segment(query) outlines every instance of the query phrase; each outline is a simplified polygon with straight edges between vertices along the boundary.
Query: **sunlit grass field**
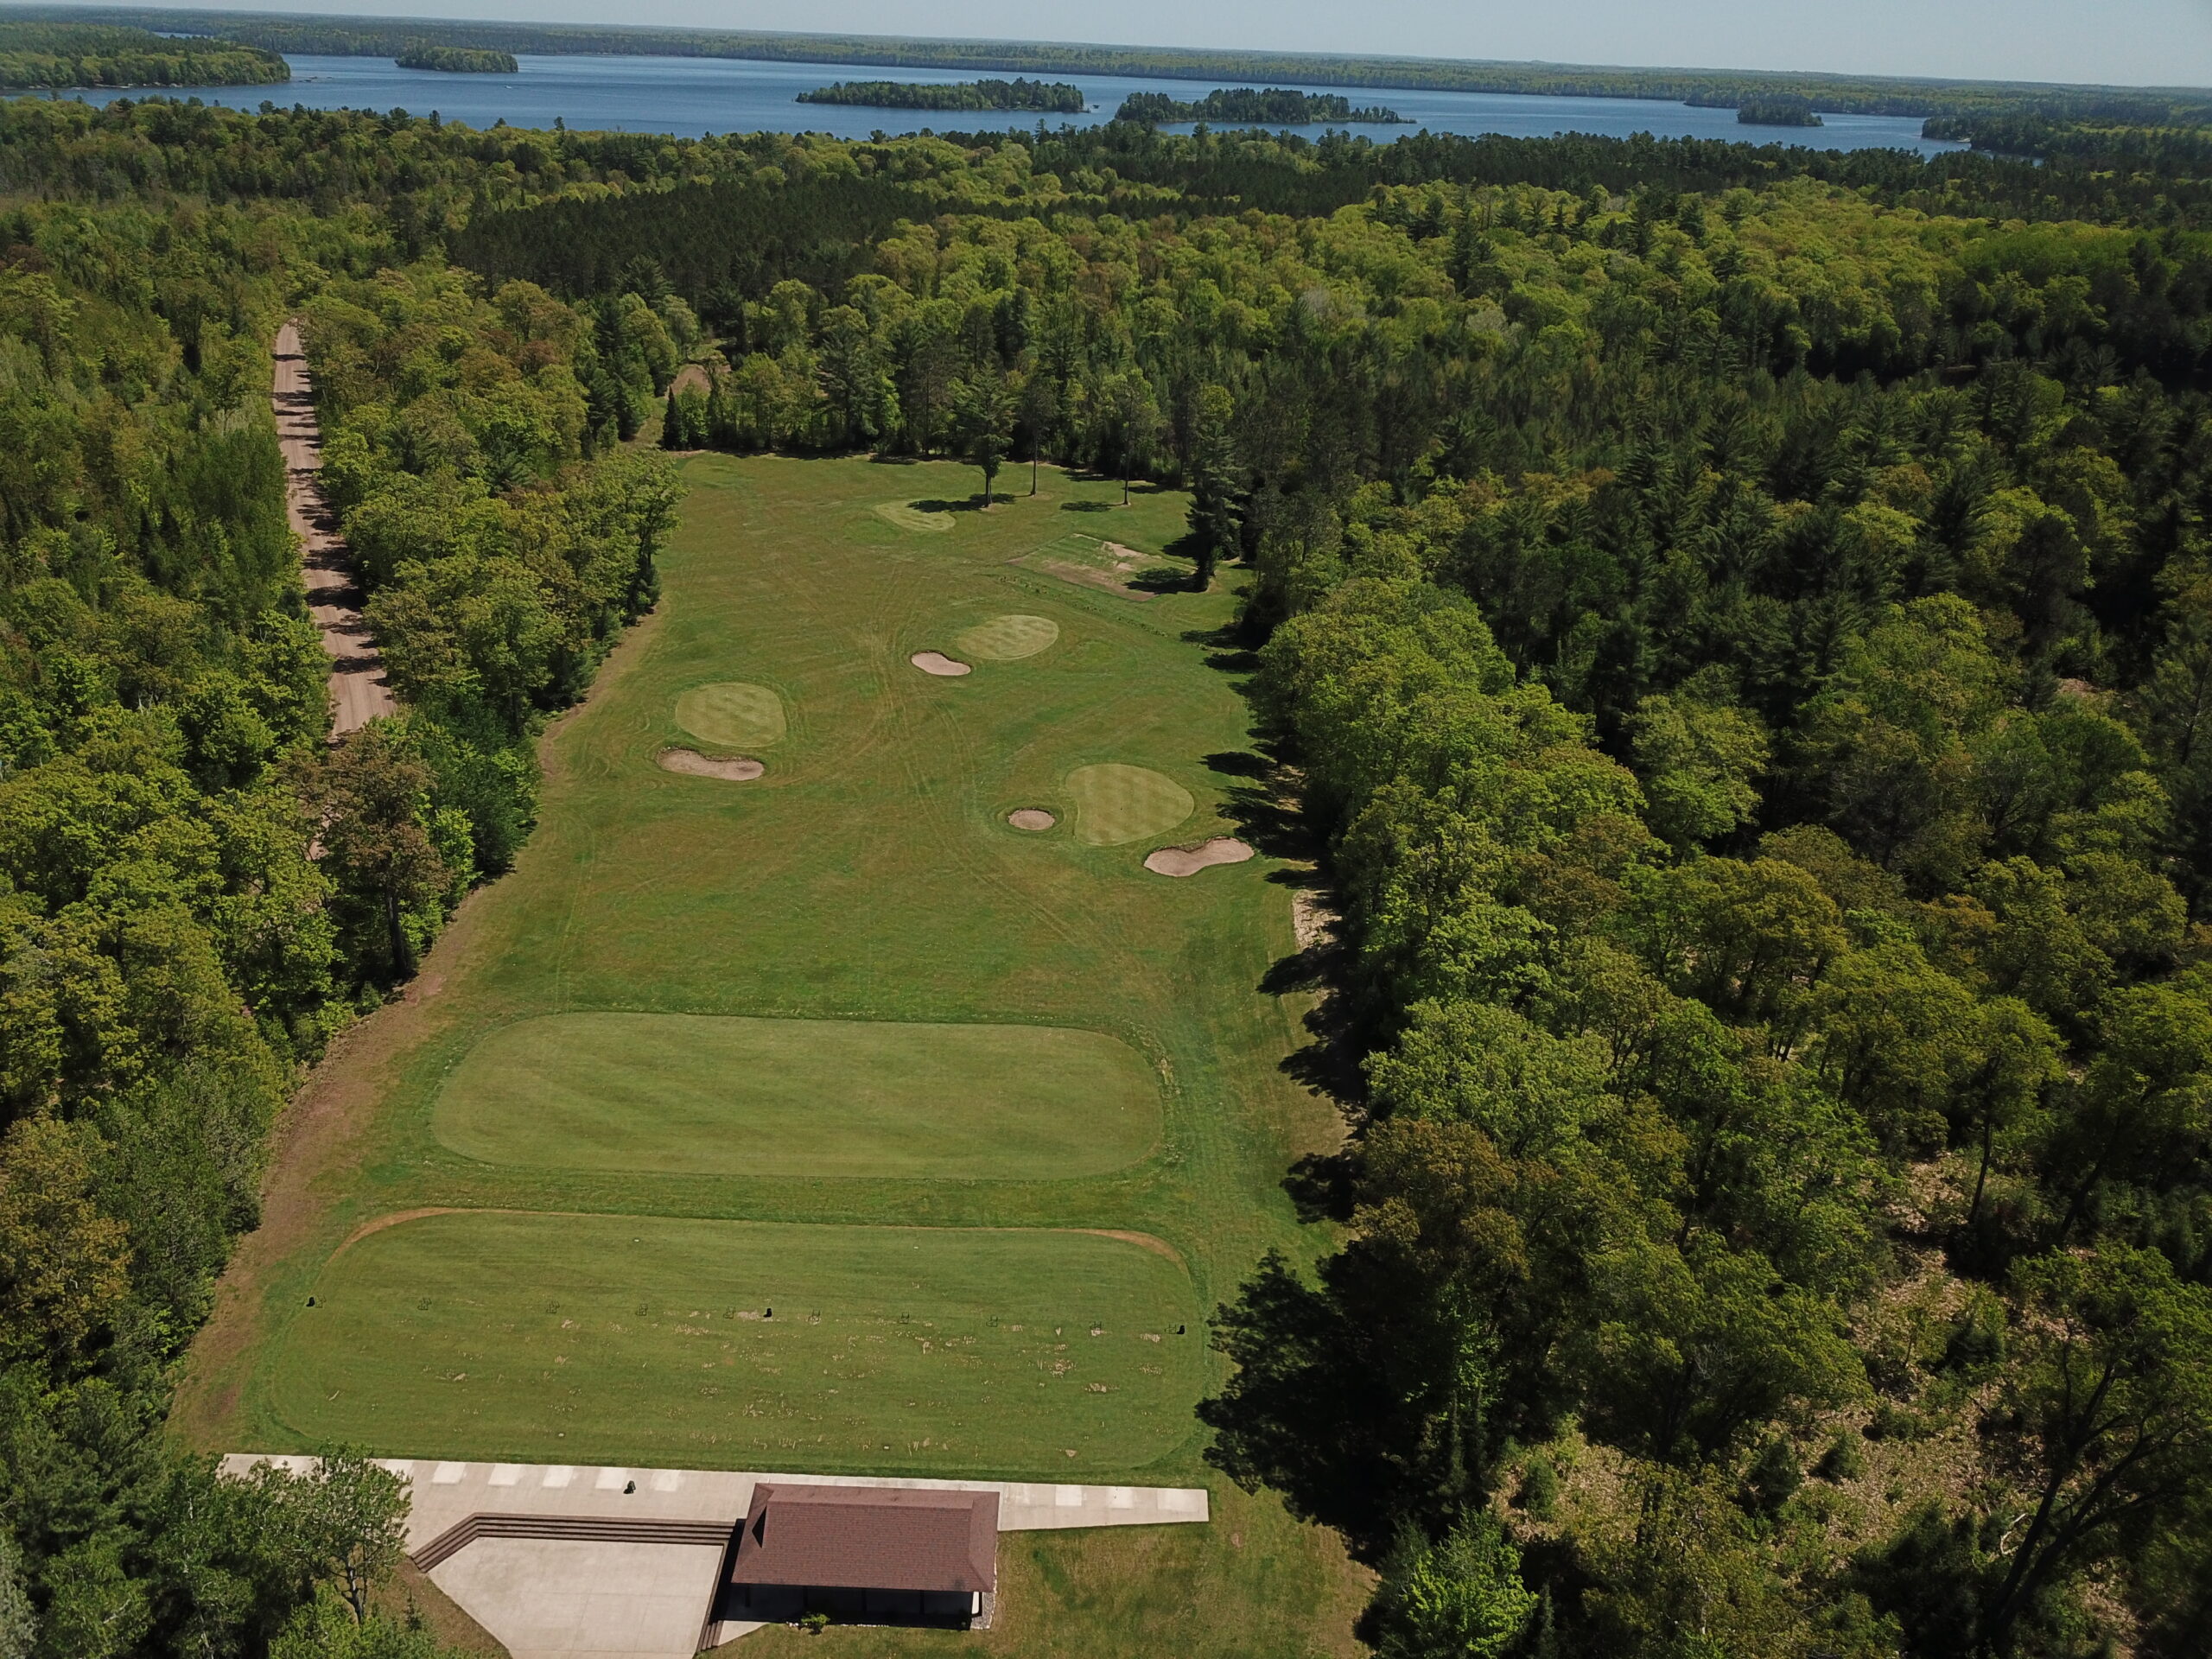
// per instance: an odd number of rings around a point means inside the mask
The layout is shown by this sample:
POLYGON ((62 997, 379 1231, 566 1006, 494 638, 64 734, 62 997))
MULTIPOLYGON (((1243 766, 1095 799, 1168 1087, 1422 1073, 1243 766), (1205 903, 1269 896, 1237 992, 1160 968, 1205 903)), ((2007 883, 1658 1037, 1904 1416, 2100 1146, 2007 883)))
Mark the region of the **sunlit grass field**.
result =
POLYGON ((1160 1126, 1158 1078, 1135 1048, 1104 1033, 1044 1026, 776 1019, 632 1013, 573 1013, 524 1020, 488 1034, 467 1054, 440 1091, 433 1128, 445 1147, 487 1163, 543 1167, 749 1175, 1062 1179, 1117 1170, 1147 1155, 1160 1126))
MULTIPOLYGON (((1305 1248, 1279 1183, 1291 1158, 1333 1139, 1333 1116, 1281 1073, 1304 1005, 1256 988, 1293 945, 1289 893, 1267 858, 1172 880, 1143 869, 1153 848, 1229 833, 1251 744, 1228 591, 1127 593, 1017 562, 1077 531, 1154 556, 1181 534, 1185 498, 1046 472, 1042 493, 974 510, 975 474, 952 466, 697 456, 683 463, 689 496, 662 565, 663 601, 547 741, 542 821, 515 872, 472 899, 414 992, 351 1051, 377 1091, 365 1137, 322 1181, 312 1240, 264 1269, 221 1319, 188 1412, 197 1438, 274 1451, 343 1440, 393 1455, 1212 1485, 1235 1522, 1169 1544, 1071 1536, 1020 1546, 1010 1572, 1085 1574, 1093 1558, 1125 1563, 1080 1628, 1019 1620, 1025 1651, 1150 1652, 1182 1607, 1193 1653, 1335 1651, 1346 1611, 1317 1631, 1306 1615, 1344 1588, 1334 1546, 1208 1476, 1192 1407, 1220 1378, 1205 1320, 1267 1247, 1305 1248), (662 771, 663 749, 699 743, 758 755, 766 775, 744 783, 662 771), (1184 1580, 1246 1582, 1245 1613, 1189 1608, 1184 1580), (925 675, 908 658, 932 650, 972 665, 958 678, 925 675), (1006 822, 1020 807, 1057 816, 1042 834, 1006 822)), ((876 1631, 880 1652, 934 1638, 876 1631)))

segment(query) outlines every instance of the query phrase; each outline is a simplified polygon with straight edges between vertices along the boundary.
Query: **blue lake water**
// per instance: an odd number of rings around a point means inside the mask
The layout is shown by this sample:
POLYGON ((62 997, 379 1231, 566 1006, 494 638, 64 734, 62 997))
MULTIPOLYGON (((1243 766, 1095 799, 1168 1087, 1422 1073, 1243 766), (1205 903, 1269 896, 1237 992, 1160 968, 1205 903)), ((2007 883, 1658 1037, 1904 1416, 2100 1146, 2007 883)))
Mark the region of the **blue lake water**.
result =
MULTIPOLYGON (((520 57, 518 74, 460 74, 400 69, 387 58, 290 56, 293 80, 281 87, 178 88, 170 94, 251 109, 267 99, 284 106, 409 111, 477 126, 550 127, 557 117, 574 129, 698 134, 760 130, 817 131, 848 138, 923 130, 978 131, 1034 128, 1034 113, 907 111, 799 104, 796 95, 842 79, 944 80, 969 78, 956 72, 676 57, 567 55, 520 57)), ((1827 114, 1821 129, 1744 127, 1731 110, 1699 109, 1669 101, 1332 87, 1316 83, 1290 83, 1304 91, 1343 92, 1356 105, 1381 103, 1408 117, 1410 125, 1357 128, 1382 142, 1412 131, 1543 137, 1567 130, 1623 137, 1637 132, 1836 149, 1897 148, 1929 156, 1962 146, 1921 138, 1917 118, 1827 114)), ((1048 126, 1102 124, 1130 92, 1162 91, 1184 99, 1200 97, 1213 82, 1056 74, 1082 89, 1088 106, 1082 116, 1050 115, 1048 126)), ((114 93, 76 93, 104 101, 114 93)))

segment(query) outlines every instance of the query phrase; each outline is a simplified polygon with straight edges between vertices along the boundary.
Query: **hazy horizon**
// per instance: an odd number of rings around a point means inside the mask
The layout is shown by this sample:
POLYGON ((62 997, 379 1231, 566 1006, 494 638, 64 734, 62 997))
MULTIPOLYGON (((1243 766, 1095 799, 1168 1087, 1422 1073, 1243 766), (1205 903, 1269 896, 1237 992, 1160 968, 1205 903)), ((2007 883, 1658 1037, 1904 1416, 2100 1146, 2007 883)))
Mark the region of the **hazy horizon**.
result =
POLYGON ((2212 87, 2212 0, 2138 0, 2090 9, 2073 0, 1964 0, 1938 12, 1921 0, 1558 0, 1541 10, 1497 4, 1453 8, 1436 0, 1382 0, 1354 12, 1308 1, 1226 0, 1201 12, 1162 0, 1129 0, 1111 19, 1070 0, 760 0, 742 10, 698 0, 637 0, 611 17, 599 0, 407 0, 396 4, 237 3, 208 8, 184 0, 141 0, 149 6, 348 16, 738 29, 1544 62, 1609 67, 1755 70, 2175 87, 2212 87))

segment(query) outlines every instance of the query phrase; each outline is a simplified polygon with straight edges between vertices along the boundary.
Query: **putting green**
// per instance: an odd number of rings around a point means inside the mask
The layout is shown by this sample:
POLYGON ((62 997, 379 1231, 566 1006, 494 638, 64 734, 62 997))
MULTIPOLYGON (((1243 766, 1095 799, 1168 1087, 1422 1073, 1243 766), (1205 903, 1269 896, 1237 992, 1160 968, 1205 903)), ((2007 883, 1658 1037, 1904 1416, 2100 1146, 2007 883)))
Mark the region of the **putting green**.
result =
POLYGON ((766 686, 742 683, 721 682, 690 687, 679 696, 675 708, 677 724, 687 733, 713 745, 734 748, 762 748, 779 741, 786 734, 786 720, 781 700, 774 690, 766 686))
POLYGON ((690 1466, 746 1466, 751 1456, 798 1457, 813 1471, 896 1466, 951 1471, 986 1465, 1070 1471, 1141 1465, 1184 1441, 1206 1374, 1193 1287, 1179 1263, 1141 1244, 1101 1235, 1041 1229, 944 1229, 467 1211, 419 1217, 360 1237, 327 1265, 285 1335, 271 1406, 307 1443, 350 1442, 391 1455, 557 1456, 562 1439, 613 1459, 690 1466))
POLYGON ((434 1111, 434 1132, 451 1149, 492 1164, 529 1167, 743 1176, 1055 1179, 1103 1174, 1143 1159, 1160 1133, 1159 1090, 1142 1057, 1123 1042, 1092 1031, 1018 1025, 868 1022, 626 1013, 573 1013, 525 1020, 496 1029, 470 1051, 443 1085, 434 1111))
POLYGON ((1166 776, 1148 769, 1121 764, 1098 764, 1078 768, 1067 775, 1065 787, 1076 807, 1075 832, 1078 838, 1091 845, 1111 846, 1161 834, 1185 822, 1196 809, 1191 793, 1166 776))
POLYGON ((1033 656, 1050 647, 1058 640, 1060 630, 1058 623, 1048 618, 1022 614, 1008 614, 994 617, 958 634, 955 645, 966 655, 992 661, 1013 661, 1033 656))
POLYGON ((952 529, 953 520, 950 513, 924 510, 903 502, 880 504, 872 510, 880 517, 901 529, 923 532, 944 532, 952 529))

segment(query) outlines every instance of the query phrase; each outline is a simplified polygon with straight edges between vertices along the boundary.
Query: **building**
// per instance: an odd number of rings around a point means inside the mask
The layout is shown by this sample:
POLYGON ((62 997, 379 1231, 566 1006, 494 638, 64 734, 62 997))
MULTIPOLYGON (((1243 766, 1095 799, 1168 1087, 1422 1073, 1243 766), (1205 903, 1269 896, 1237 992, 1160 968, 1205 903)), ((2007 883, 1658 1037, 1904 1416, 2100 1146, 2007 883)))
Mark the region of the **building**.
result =
POLYGON ((921 1623, 964 1628, 988 1628, 994 1599, 1000 1495, 995 1490, 927 1490, 763 1482, 758 1484, 734 1543, 719 1612, 724 1619, 790 1620, 817 1611, 838 1618, 921 1623))

